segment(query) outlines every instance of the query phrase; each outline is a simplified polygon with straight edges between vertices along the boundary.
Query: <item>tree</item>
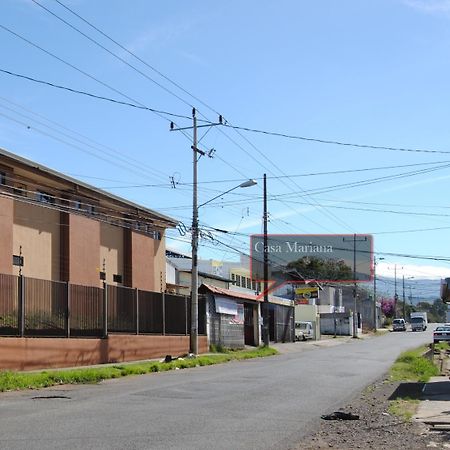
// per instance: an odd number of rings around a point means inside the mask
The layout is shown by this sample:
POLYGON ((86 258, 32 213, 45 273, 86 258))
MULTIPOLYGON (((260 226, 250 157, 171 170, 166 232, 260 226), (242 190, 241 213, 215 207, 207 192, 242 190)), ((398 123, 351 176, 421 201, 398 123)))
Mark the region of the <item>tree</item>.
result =
POLYGON ((389 299, 383 298, 381 301, 381 309, 384 315, 388 318, 393 318, 395 314, 395 302, 393 299, 389 299))
POLYGON ((342 260, 325 259, 314 257, 305 256, 297 260, 290 262, 287 266, 288 269, 294 269, 305 279, 338 281, 353 280, 353 270, 342 260))
POLYGON ((427 312, 428 320, 430 322, 437 322, 439 323, 446 322, 447 305, 440 299, 436 299, 432 304, 428 302, 424 301, 418 303, 414 309, 416 311, 422 311, 427 312))

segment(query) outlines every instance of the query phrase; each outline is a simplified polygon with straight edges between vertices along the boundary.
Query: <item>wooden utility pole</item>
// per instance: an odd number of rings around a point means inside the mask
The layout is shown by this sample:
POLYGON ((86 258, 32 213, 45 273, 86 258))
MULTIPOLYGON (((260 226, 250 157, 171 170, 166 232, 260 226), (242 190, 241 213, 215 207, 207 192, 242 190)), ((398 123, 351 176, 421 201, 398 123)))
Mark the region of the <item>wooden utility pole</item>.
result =
POLYGON ((268 263, 268 223, 267 200, 267 187, 266 174, 264 174, 263 191, 264 204, 263 215, 263 223, 264 245, 264 291, 263 314, 263 340, 264 346, 269 346, 270 341, 269 328, 268 289, 268 280, 269 276, 268 263))

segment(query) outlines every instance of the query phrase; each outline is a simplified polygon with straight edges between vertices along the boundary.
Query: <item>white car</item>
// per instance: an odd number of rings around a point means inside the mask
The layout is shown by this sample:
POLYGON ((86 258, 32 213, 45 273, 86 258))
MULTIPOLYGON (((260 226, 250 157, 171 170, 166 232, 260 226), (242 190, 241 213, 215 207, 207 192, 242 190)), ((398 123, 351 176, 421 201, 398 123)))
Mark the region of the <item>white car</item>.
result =
POLYGON ((299 340, 305 341, 308 339, 313 339, 314 337, 314 333, 313 326, 312 322, 295 322, 295 340, 297 341, 301 341, 299 340))
POLYGON ((406 323, 404 319, 394 319, 392 324, 393 328, 393 331, 406 331, 406 323))

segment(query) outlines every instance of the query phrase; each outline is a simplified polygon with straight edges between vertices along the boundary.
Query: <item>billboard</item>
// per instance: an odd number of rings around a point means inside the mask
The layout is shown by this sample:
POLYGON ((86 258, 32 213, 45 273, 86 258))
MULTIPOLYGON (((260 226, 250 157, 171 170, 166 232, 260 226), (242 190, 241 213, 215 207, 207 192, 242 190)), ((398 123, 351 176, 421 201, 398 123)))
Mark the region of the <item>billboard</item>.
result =
POLYGON ((311 235, 289 234, 267 234, 267 247, 264 243, 264 234, 250 235, 251 273, 254 281, 268 281, 270 291, 273 291, 287 283, 308 283, 308 281, 342 283, 356 283, 373 281, 373 237, 368 234, 317 234, 311 235), (267 254, 268 275, 266 280, 264 274, 264 259, 267 254))

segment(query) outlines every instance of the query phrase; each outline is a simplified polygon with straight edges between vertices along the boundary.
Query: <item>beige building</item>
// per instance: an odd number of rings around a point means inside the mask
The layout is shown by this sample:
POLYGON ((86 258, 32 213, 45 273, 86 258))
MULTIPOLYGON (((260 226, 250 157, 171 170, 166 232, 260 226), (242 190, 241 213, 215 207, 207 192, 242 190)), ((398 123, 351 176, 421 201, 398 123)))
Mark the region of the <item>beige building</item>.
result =
POLYGON ((104 279, 108 284, 128 286, 150 291, 166 291, 165 229, 176 226, 175 220, 74 179, 8 152, 0 148, 0 249, 0 273, 16 275, 20 272, 26 277, 68 282, 88 286, 101 286, 104 279), (23 267, 13 265, 13 255, 23 257, 23 267))

